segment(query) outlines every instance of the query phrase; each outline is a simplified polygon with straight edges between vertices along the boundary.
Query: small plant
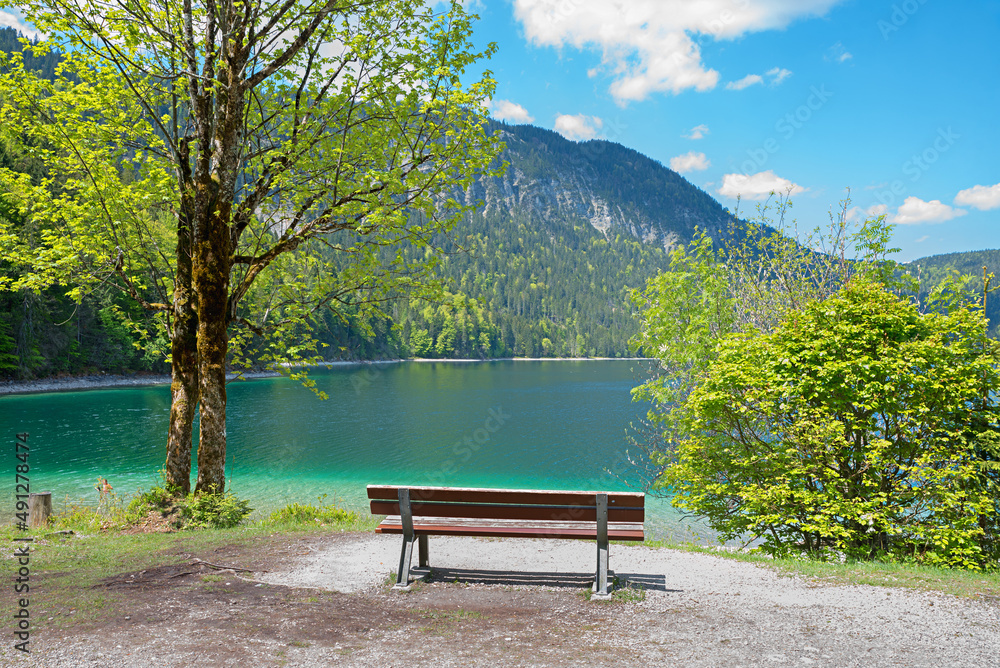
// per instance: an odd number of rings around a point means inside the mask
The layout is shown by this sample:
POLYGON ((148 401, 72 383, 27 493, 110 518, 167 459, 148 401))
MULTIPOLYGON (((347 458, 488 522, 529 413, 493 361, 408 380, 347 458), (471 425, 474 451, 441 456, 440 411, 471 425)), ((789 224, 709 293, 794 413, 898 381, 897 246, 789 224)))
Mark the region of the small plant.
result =
POLYGON ((58 530, 73 530, 85 532, 92 531, 99 531, 103 520, 94 507, 81 504, 71 503, 67 497, 65 510, 51 517, 51 528, 58 530))
POLYGON ((250 506, 248 500, 241 499, 231 492, 227 492, 223 494, 190 494, 178 504, 181 510, 181 514, 185 521, 183 529, 210 528, 230 528, 239 525, 253 510, 250 506))
MULTIPOLYGON (((646 590, 642 587, 633 585, 615 575, 612 581, 611 586, 611 597, 610 602, 621 603, 635 603, 644 601, 646 597, 646 590)), ((580 592, 584 599, 588 601, 592 600, 594 592, 588 589, 580 592)), ((602 599, 603 602, 608 599, 602 599)))
POLYGON ((644 588, 635 586, 631 584, 627 584, 623 587, 619 587, 616 577, 616 585, 612 595, 612 600, 623 603, 637 603, 646 600, 646 591, 644 588))
POLYGON ((356 513, 344 510, 333 505, 321 505, 327 494, 318 497, 319 505, 295 503, 289 504, 284 507, 273 512, 268 518, 268 522, 276 524, 331 523, 355 522, 359 519, 356 513))
POLYGON ((159 511, 164 514, 168 514, 176 505, 177 500, 174 495, 162 486, 158 485, 145 492, 141 492, 129 503, 128 510, 135 513, 140 516, 144 516, 151 511, 159 511))
POLYGON ((98 501, 96 507, 83 498, 76 503, 72 502, 66 497, 64 510, 51 518, 51 527, 56 530, 100 531, 122 529, 134 523, 138 518, 138 514, 132 510, 131 503, 127 509, 122 499, 113 489, 105 478, 98 478, 95 487, 98 493, 98 501))

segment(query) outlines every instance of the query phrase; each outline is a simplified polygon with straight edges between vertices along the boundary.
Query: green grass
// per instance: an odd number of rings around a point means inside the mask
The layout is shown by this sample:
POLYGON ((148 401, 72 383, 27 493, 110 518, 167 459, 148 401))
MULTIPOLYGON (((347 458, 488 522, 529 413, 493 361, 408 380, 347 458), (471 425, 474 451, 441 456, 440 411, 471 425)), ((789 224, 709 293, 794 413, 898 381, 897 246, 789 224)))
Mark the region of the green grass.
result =
MULTIPOLYGON (((611 596, 610 600, 600 601, 602 603, 637 603, 646 600, 646 590, 639 586, 624 582, 621 578, 615 576, 613 580, 610 584, 611 596)), ((582 597, 587 601, 591 601, 594 593, 590 588, 579 592, 582 597)))
POLYGON ((759 554, 721 550, 706 546, 647 540, 643 544, 649 547, 673 549, 708 554, 722 558, 750 563, 773 570, 783 576, 800 576, 824 583, 852 585, 861 584, 941 592, 961 597, 1000 596, 1000 571, 982 572, 949 569, 908 563, 864 562, 859 561, 840 563, 806 559, 774 558, 759 554))
POLYGON ((479 619, 485 617, 482 613, 478 611, 460 609, 450 610, 436 610, 420 608, 415 608, 410 610, 411 613, 426 619, 450 621, 458 621, 472 619, 479 619))

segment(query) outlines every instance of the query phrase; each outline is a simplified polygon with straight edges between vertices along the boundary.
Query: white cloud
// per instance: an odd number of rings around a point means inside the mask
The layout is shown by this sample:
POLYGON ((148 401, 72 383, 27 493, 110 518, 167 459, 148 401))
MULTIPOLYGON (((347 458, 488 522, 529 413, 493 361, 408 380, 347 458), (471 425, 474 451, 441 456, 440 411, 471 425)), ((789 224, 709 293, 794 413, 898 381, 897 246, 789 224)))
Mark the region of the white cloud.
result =
POLYGON ((852 222, 861 218, 864 216, 864 212, 859 206, 854 206, 849 209, 845 214, 845 218, 848 222, 852 222))
POLYGON ((929 239, 931 237, 928 235, 923 235, 914 241, 917 243, 921 243, 929 239))
POLYGON ((703 64, 699 43, 706 39, 729 40, 753 32, 784 28, 797 19, 822 15, 842 0, 721 0, 630 0, 626 2, 610 2, 606 0, 514 0, 514 15, 523 26, 526 38, 535 45, 559 48, 567 46, 598 51, 602 56, 602 68, 614 78, 609 90, 620 104, 643 100, 653 93, 664 92, 678 93, 690 89, 701 91, 710 90, 718 84, 719 73, 703 64))
POLYGON ((782 68, 774 67, 765 74, 770 78, 769 84, 772 86, 780 85, 785 79, 792 75, 792 71, 782 68))
POLYGON ((33 28, 24 22, 23 18, 6 10, 0 10, 0 27, 10 27, 20 32, 24 35, 31 38, 42 38, 43 34, 33 28))
POLYGON ((853 58, 852 54, 848 52, 842 43, 839 41, 829 48, 823 58, 827 61, 841 63, 853 58))
POLYGON ((600 130, 604 126, 602 120, 597 117, 580 114, 578 115, 561 115, 556 118, 554 129, 568 139, 574 141, 587 140, 595 138, 600 130))
POLYGON ((738 196, 749 199, 764 199, 772 193, 783 195, 787 194, 794 195, 807 191, 807 189, 786 179, 779 177, 771 170, 750 175, 734 173, 724 175, 722 184, 717 191, 720 195, 734 199, 738 196))
POLYGON ((964 209, 956 209, 937 200, 925 201, 910 195, 898 209, 895 215, 891 216, 890 222, 897 224, 914 224, 943 222, 967 214, 964 209))
POLYGON ((763 79, 760 75, 754 74, 750 74, 737 81, 729 82, 726 85, 726 89, 731 90, 742 90, 750 86, 763 83, 763 79))
POLYGON ((487 106, 490 110, 493 117, 499 120, 508 121, 516 123, 531 123, 535 119, 522 105, 506 100, 499 99, 490 101, 487 106))
POLYGON ((887 205, 883 204, 877 204, 869 207, 865 212, 866 216, 869 218, 875 218, 880 216, 889 214, 889 210, 887 205))
POLYGON ((678 156, 674 157, 670 160, 670 168, 679 173, 684 173, 692 171, 699 171, 707 169, 710 165, 710 161, 706 157, 704 153, 691 151, 691 152, 678 156))
POLYGON ((693 140, 702 139, 706 135, 710 133, 709 127, 704 124, 700 124, 691 129, 688 134, 682 136, 682 137, 693 140))
MULTIPOLYGON (((742 90, 750 86, 764 83, 765 80, 763 76, 756 74, 749 74, 741 79, 726 84, 726 89, 733 90, 742 90)), ((775 67, 765 73, 768 78, 767 83, 771 86, 775 86, 779 85, 793 73, 789 70, 784 68, 775 67)))
POLYGON ((992 186, 977 185, 971 188, 960 191, 955 197, 954 202, 956 204, 975 207, 980 210, 988 210, 996 208, 1000 208, 1000 183, 992 186))

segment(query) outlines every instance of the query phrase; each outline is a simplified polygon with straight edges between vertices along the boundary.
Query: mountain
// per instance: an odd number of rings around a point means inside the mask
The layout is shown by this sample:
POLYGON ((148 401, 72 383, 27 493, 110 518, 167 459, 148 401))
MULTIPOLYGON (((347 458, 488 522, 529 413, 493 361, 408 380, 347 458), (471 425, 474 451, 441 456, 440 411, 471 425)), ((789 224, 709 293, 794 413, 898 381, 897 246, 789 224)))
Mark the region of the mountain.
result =
MULTIPOLYGON (((915 260, 903 266, 912 274, 920 278, 923 291, 927 291, 937 285, 952 271, 971 276, 969 288, 978 294, 982 294, 984 269, 987 275, 991 273, 995 276, 990 283, 992 289, 1000 284, 1000 248, 991 250, 971 251, 936 255, 915 260)), ((990 322, 990 335, 994 338, 1000 338, 1000 289, 987 295, 985 305, 985 313, 990 322)))
POLYGON ((691 240, 696 227, 708 230, 713 236, 728 231, 732 217, 717 201, 672 170, 632 149, 602 139, 579 143, 567 140, 555 132, 531 126, 493 123, 490 129, 506 143, 504 157, 510 165, 503 176, 476 183, 466 194, 467 202, 484 201, 484 214, 518 212, 557 229, 560 224, 586 222, 610 240, 620 233, 668 248, 691 240))
MULTIPOLYGON (((41 55, 36 55, 32 51, 24 52, 21 40, 25 37, 13 27, 0 27, 0 52, 7 54, 22 52, 26 69, 35 70, 42 76, 50 79, 54 77, 56 67, 61 59, 61 54, 57 52, 51 52, 41 55)), ((38 44, 37 38, 29 43, 38 44)))
MULTIPOLYGON (((494 122, 490 127, 507 145, 501 159, 509 165, 503 176, 478 179, 463 195, 477 209, 458 223, 450 235, 434 241, 454 252, 444 256, 438 269, 450 292, 441 304, 414 303, 393 305, 390 318, 399 326, 394 332, 383 322, 340 322, 329 318, 323 341, 346 356, 366 358, 414 355, 424 357, 590 356, 620 357, 629 355, 628 341, 639 327, 627 299, 627 288, 642 288, 648 279, 667 267, 669 248, 691 241, 697 227, 717 236, 741 229, 727 210, 675 172, 636 151, 608 141, 571 142, 552 131, 525 125, 511 126, 494 122), (378 333, 374 337, 363 334, 369 326, 378 333)), ((403 249, 410 258, 423 254, 423 249, 403 249)))

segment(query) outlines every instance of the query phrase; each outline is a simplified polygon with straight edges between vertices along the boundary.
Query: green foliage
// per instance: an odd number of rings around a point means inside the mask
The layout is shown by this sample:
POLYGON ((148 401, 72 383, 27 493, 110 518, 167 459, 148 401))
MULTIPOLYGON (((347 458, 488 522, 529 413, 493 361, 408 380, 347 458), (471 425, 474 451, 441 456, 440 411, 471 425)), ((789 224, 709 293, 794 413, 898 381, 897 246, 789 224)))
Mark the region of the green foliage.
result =
POLYGON ((735 321, 734 298, 730 295, 728 277, 725 267, 718 261, 710 238, 702 233, 688 247, 678 246, 671 254, 669 268, 649 281, 644 291, 632 291, 631 298, 633 305, 644 314, 644 326, 631 342, 637 353, 654 356, 661 362, 660 373, 656 379, 636 389, 634 395, 641 400, 655 399, 665 405, 682 401, 705 373, 715 356, 715 346, 720 337, 732 330, 735 321))
POLYGON ((16 342, 12 335, 12 328, 10 322, 10 315, 5 313, 0 313, 0 375, 9 374, 17 370, 19 359, 16 353, 16 342))
POLYGON ((162 486, 158 485, 145 492, 141 492, 129 502, 128 510, 144 517, 148 512, 153 511, 165 512, 173 509, 178 501, 174 495, 162 486))
POLYGON ((358 521, 358 515, 353 512, 344 510, 333 505, 323 505, 323 500, 326 495, 321 495, 319 499, 319 504, 317 505, 294 502, 271 513, 267 521, 274 524, 341 523, 352 523, 358 521))
POLYGON ((118 531, 133 525, 142 516, 132 502, 126 507, 122 498, 113 489, 101 490, 102 479, 99 478, 97 488, 99 492, 99 499, 96 506, 88 504, 83 499, 74 503, 67 498, 64 503, 65 509, 51 518, 51 526, 56 530, 70 530, 80 532, 118 531))
POLYGON ((636 354, 655 358, 656 366, 649 380, 632 391, 634 401, 653 402, 645 424, 636 426, 630 437, 633 444, 646 452, 652 469, 644 473, 651 484, 674 459, 678 439, 683 432, 684 401, 705 375, 716 355, 715 348, 720 337, 731 331, 735 322, 734 303, 725 268, 718 260, 710 238, 701 232, 688 247, 678 246, 671 254, 668 270, 650 279, 644 291, 634 290, 630 295, 633 306, 643 314, 642 327, 630 342, 636 354))
POLYGON ((885 260, 889 233, 883 217, 865 221, 853 232, 848 222, 849 198, 843 201, 839 217, 831 217, 829 229, 825 233, 817 228, 800 240, 794 222, 785 221, 792 204, 786 196, 757 205, 757 217, 742 231, 734 229, 714 242, 704 231, 698 232, 688 246, 674 249, 667 270, 650 279, 644 291, 630 291, 632 305, 641 315, 641 326, 630 342, 633 350, 656 360, 650 379, 633 390, 633 400, 653 403, 645 421, 632 428, 628 439, 650 465, 644 476, 651 485, 676 458, 677 443, 686 438, 687 396, 700 384, 716 358, 718 343, 731 332, 765 333, 773 330, 789 312, 814 299, 821 299, 833 293, 855 273, 886 273, 893 264, 885 260), (864 260, 855 263, 846 257, 851 242, 864 260))
POLYGON ((941 285, 956 275, 965 277, 967 297, 983 304, 985 314, 990 324, 990 335, 994 338, 1000 338, 1000 296, 995 291, 997 283, 995 276, 1000 275, 1000 249, 936 255, 919 259, 907 265, 907 269, 919 279, 919 296, 923 299, 928 298, 941 289, 941 285), (984 295, 984 287, 988 287, 991 293, 984 295))
MULTIPOLYGON (((58 52, 36 54, 29 50, 24 55, 25 68, 35 71, 45 78, 54 78, 56 67, 62 58, 58 52)), ((24 41, 34 45, 39 44, 37 39, 29 40, 13 27, 0 27, 0 53, 13 53, 22 51, 24 41)))
POLYGON ((226 492, 222 494, 191 494, 178 504, 185 522, 182 529, 195 529, 204 528, 221 529, 234 527, 240 524, 253 510, 250 506, 248 500, 241 499, 231 492, 226 492))
POLYGON ((422 358, 430 357, 433 349, 433 343, 426 329, 419 328, 411 333, 409 345, 410 353, 413 357, 422 358))
MULTIPOLYGON (((733 237, 714 247, 704 235, 672 255, 670 268, 632 296, 644 319, 633 344, 658 361, 651 379, 633 391, 636 399, 652 401, 648 429, 633 440, 655 464, 652 474, 680 507, 706 517, 722 538, 753 538, 769 554, 904 559, 963 568, 995 566, 998 555, 997 506, 1000 457, 996 404, 997 348, 987 336, 981 305, 962 276, 939 278, 933 290, 918 293, 919 305, 904 295, 917 293, 917 282, 886 257, 892 233, 882 217, 865 221, 852 232, 847 223, 847 200, 826 234, 815 231, 802 242, 767 230, 768 203, 759 208, 759 220, 742 240, 733 237)), ((782 230, 789 202, 779 199, 776 212, 782 230)))
POLYGON ((808 303, 771 334, 737 333, 722 339, 708 373, 685 401, 686 437, 678 443, 677 463, 669 468, 662 482, 674 492, 675 505, 705 516, 722 538, 759 537, 762 550, 779 555, 802 552, 863 558, 883 556, 965 568, 980 568, 997 563, 998 471, 996 466, 998 414, 995 398, 1000 382, 997 345, 985 338, 985 321, 979 311, 964 306, 948 314, 920 314, 916 307, 870 279, 857 275, 837 295, 808 303))
POLYGON ((128 511, 137 519, 141 519, 151 512, 159 512, 162 516, 177 515, 177 527, 188 530, 197 529, 224 529, 240 525, 253 510, 250 506, 248 500, 241 499, 231 492, 220 494, 190 494, 186 496, 178 496, 163 486, 158 485, 145 492, 141 492, 129 502, 128 511))

